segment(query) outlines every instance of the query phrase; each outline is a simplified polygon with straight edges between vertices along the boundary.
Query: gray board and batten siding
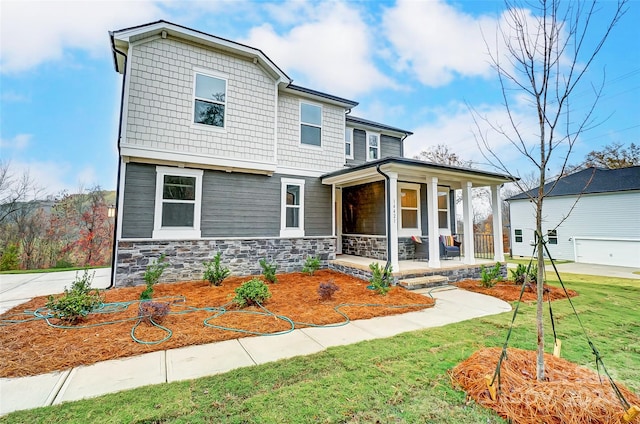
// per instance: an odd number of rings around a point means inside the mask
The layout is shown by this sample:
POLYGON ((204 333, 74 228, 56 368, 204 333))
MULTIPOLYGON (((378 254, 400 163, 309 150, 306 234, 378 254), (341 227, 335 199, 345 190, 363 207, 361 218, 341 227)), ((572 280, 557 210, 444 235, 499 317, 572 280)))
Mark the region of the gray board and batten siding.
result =
MULTIPOLYGON (((353 149, 354 159, 347 159, 346 161, 347 165, 355 166, 366 163, 367 154, 366 143, 366 131, 359 129, 354 129, 352 138, 353 142, 353 149)), ((382 134, 380 136, 380 158, 389 157, 399 157, 402 155, 401 146, 402 143, 400 138, 390 136, 382 134)))
MULTIPOLYGON (((273 176, 205 170, 202 185, 201 234, 203 238, 228 237, 280 237, 281 178, 292 178, 304 180, 305 236, 332 236, 331 198, 331 186, 322 185, 319 178, 273 174, 273 176)), ((128 163, 126 167, 123 208, 122 239, 152 238, 155 196, 156 170, 155 165, 136 163, 128 163)))

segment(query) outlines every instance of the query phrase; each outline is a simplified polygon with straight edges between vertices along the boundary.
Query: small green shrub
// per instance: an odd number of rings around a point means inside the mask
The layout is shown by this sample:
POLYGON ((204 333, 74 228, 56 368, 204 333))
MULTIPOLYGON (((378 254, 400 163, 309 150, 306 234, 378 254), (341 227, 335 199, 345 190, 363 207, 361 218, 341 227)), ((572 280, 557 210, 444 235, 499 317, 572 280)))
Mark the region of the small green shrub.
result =
POLYGON ((333 280, 326 282, 320 283, 318 289, 318 294, 321 301, 326 301, 332 299, 335 292, 339 290, 339 286, 335 284, 333 280))
POLYGON ((510 270, 512 279, 513 279, 514 283, 519 285, 528 282, 536 282, 537 278, 537 265, 531 264, 527 273, 527 266, 522 264, 518 264, 516 270, 510 270))
POLYGON ((144 301, 139 303, 139 313, 138 318, 144 320, 149 323, 161 323, 168 314, 170 309, 169 303, 162 302, 144 301))
POLYGON ((390 289, 390 284, 389 282, 392 277, 392 269, 391 265, 388 269, 383 268, 376 262, 369 264, 369 267, 372 272, 372 276, 369 280, 372 288, 380 295, 386 295, 390 289))
POLYGON ((0 271, 4 271, 15 270, 19 269, 20 265, 19 256, 19 250, 17 244, 10 244, 6 246, 6 247, 0 259, 0 271))
POLYGON ((205 267, 204 279, 209 281, 210 285, 219 286, 223 283, 221 282, 230 275, 230 271, 228 268, 221 265, 221 253, 219 252, 209 261, 202 262, 205 267))
POLYGON ((320 263, 321 265, 320 259, 316 257, 308 256, 303 267, 302 272, 307 274, 311 276, 320 268, 320 263))
POLYGON ((64 294, 57 299, 50 295, 45 306, 50 309, 54 317, 72 325, 82 318, 86 317, 89 313, 98 308, 102 303, 102 299, 97 289, 91 289, 91 283, 95 273, 91 274, 86 269, 80 278, 76 273, 76 280, 72 283, 71 290, 65 287, 64 294))
POLYGON ((268 262, 264 259, 260 259, 259 263, 263 271, 262 273, 266 280, 271 283, 277 283, 277 275, 276 277, 277 264, 273 264, 268 262))
POLYGON ((236 296, 234 297, 233 302, 242 307, 250 306, 256 304, 261 304, 268 299, 272 297, 268 287, 264 282, 257 278, 254 278, 244 283, 239 287, 235 289, 236 296))
POLYGON ((61 260, 57 260, 54 266, 54 268, 58 269, 59 268, 70 268, 74 267, 74 264, 73 263, 69 261, 64 259, 59 259, 61 260))
POLYGON ((490 288, 494 286, 498 282, 503 280, 501 273, 501 265, 498 261, 493 267, 489 269, 482 265, 481 268, 481 286, 486 288, 490 288))
POLYGON ((169 264, 165 262, 165 254, 161 254, 159 258, 149 263, 144 274, 144 279, 146 283, 146 287, 143 291, 140 296, 140 300, 148 300, 152 298, 153 294, 153 287, 159 280, 164 271, 169 265, 169 264))

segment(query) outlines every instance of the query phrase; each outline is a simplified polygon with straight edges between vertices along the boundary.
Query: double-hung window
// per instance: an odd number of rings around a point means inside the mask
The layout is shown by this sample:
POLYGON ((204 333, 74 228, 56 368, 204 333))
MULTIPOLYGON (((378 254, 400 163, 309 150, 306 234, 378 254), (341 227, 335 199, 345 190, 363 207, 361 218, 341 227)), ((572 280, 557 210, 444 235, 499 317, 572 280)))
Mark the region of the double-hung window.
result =
POLYGON ((367 161, 371 161, 376 160, 380 158, 380 135, 376 133, 367 133, 367 161))
POLYGON ((304 190, 305 180, 282 178, 281 181, 281 226, 280 237, 304 237, 304 190))
POLYGON ((156 169, 156 185, 155 208, 153 238, 173 238, 177 239, 200 238, 200 225, 203 170, 184 169, 159 166, 156 169))
POLYGON ((400 222, 399 235, 403 236, 420 235, 421 233, 420 210, 420 194, 419 185, 415 184, 400 184, 398 185, 400 200, 400 222))
POLYGON ((345 128, 345 157, 348 159, 354 159, 353 144, 353 129, 351 128, 345 128))
POLYGON ((194 123, 220 128, 225 128, 226 96, 227 81, 223 78, 199 72, 195 72, 194 80, 194 123))
POLYGON ((449 229, 450 225, 449 214, 449 192, 445 191, 438 191, 438 213, 439 229, 449 229))
POLYGON ((548 239, 548 243, 551 244, 557 245, 558 243, 558 239, 557 230, 549 230, 547 233, 548 239))
POLYGON ((322 108, 321 106, 303 102, 300 102, 300 143, 303 145, 321 147, 322 142, 322 108))
POLYGON ((514 232, 515 238, 515 242, 518 243, 522 243, 523 241, 523 230, 521 229, 515 229, 514 232))

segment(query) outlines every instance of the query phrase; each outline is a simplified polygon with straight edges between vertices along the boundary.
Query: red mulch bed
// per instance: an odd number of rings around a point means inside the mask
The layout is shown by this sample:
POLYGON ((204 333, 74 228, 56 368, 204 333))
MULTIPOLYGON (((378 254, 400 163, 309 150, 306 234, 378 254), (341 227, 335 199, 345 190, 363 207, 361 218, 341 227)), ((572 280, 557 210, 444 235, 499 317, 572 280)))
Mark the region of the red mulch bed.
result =
MULTIPOLYGON (((479 280, 463 280, 454 284, 458 287, 467 290, 496 297, 505 301, 510 302, 517 301, 520 295, 522 286, 510 281, 501 282, 490 288, 482 287, 479 280)), ((566 295, 563 288, 545 285, 545 292, 544 299, 548 301, 549 297, 552 301, 557 300, 566 299, 566 295)), ((535 285, 530 288, 525 288, 522 299, 525 302, 533 302, 537 301, 537 295, 535 285)), ((579 295, 576 291, 567 289, 568 294, 572 297, 579 295)))
MULTIPOLYGON (((251 334, 206 327, 203 322, 217 313, 213 310, 174 314, 192 308, 217 307, 228 304, 235 294, 233 290, 251 277, 228 277, 220 287, 209 286, 208 282, 197 281, 155 285, 154 299, 170 296, 184 296, 185 301, 171 304, 171 313, 161 323, 173 332, 172 338, 158 344, 143 344, 135 342, 131 336, 132 327, 137 323, 138 304, 134 303, 124 311, 109 313, 91 314, 76 327, 129 319, 123 322, 87 328, 60 329, 49 326, 43 319, 11 324, 1 320, 30 318, 28 315, 14 315, 46 305, 46 297, 39 297, 17 307, 0 316, 0 377, 15 377, 33 375, 155 351, 245 337, 251 334)), ((349 306, 341 309, 351 320, 398 314, 434 306, 435 300, 394 286, 385 297, 367 288, 368 282, 329 270, 321 270, 310 276, 300 273, 278 274, 278 283, 269 285, 272 296, 264 305, 270 312, 285 316, 296 322, 320 325, 343 322, 344 318, 333 309, 336 305, 347 303, 351 304, 414 305, 400 308, 369 306, 349 306), (320 301, 317 291, 320 283, 332 281, 340 287, 331 300, 320 301)), ((210 324, 242 329, 255 332, 270 333, 291 329, 291 323, 273 317, 242 313, 228 313, 210 320, 210 324)), ((103 293, 105 303, 134 301, 138 299, 144 286, 108 290, 103 293)), ((158 341, 168 334, 147 323, 140 323, 134 335, 142 341, 158 341)), ((259 312, 261 308, 254 306, 244 310, 259 312)), ((228 305, 226 309, 237 312, 236 306, 228 305)), ((296 323, 296 328, 305 327, 296 323)), ((59 323, 54 318, 51 323, 59 323)))

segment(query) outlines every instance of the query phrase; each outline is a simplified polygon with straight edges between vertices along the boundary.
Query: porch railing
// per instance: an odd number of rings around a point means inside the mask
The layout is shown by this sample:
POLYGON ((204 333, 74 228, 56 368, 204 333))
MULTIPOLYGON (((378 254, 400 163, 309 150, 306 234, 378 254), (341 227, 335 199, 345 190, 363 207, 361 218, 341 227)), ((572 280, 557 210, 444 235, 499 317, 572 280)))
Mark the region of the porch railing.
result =
MULTIPOLYGON (((478 258, 487 259, 494 259, 494 239, 493 234, 489 233, 474 233, 474 257, 478 258)), ((456 239, 462 241, 464 237, 464 234, 458 233, 456 239)), ((463 242, 462 247, 462 252, 464 252, 465 247, 463 242)))

